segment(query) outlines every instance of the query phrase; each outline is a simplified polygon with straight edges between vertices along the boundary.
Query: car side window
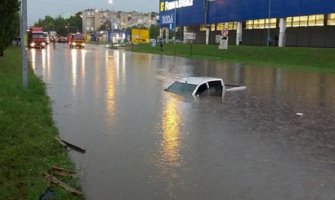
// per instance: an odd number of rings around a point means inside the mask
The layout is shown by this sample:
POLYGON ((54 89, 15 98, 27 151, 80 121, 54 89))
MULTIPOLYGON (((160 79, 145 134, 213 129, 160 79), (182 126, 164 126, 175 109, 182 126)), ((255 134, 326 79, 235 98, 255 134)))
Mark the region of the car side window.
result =
POLYGON ((205 91, 207 90, 207 84, 205 83, 201 85, 200 85, 197 90, 195 94, 196 95, 200 95, 205 91))

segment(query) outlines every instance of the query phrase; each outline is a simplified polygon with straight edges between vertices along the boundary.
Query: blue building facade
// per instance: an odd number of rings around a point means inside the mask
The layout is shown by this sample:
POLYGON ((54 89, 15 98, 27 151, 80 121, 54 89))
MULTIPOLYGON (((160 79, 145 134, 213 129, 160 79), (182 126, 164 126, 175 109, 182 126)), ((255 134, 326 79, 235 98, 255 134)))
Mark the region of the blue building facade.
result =
MULTIPOLYGON (((315 32, 321 32, 323 33, 308 37, 318 37, 322 40, 320 37, 327 38, 331 37, 331 34, 335 34, 334 30, 335 24, 335 1, 331 0, 291 0, 287 1, 281 0, 160 0, 159 4, 160 18, 160 27, 172 30, 176 27, 187 27, 201 36, 204 29, 202 27, 207 26, 211 26, 210 31, 212 36, 218 34, 223 23, 242 23, 244 40, 250 38, 247 34, 264 34, 264 30, 271 29, 272 36, 279 32, 279 20, 282 19, 287 23, 287 31, 286 38, 290 41, 291 37, 297 37, 299 36, 287 35, 291 32, 301 31, 300 36, 304 34, 311 34, 310 31, 315 32)), ((332 40, 324 41, 314 45, 297 43, 289 46, 335 46, 335 42, 331 45, 323 43, 328 43, 332 40)), ((232 26, 230 29, 230 35, 236 31, 236 27, 232 26)), ((252 39, 246 43, 257 45, 257 41, 251 41, 252 39)), ((309 38, 309 40, 315 40, 315 38, 309 38)), ((210 40, 215 42, 213 38, 210 40)), ((263 44, 264 37, 261 42, 263 44)))

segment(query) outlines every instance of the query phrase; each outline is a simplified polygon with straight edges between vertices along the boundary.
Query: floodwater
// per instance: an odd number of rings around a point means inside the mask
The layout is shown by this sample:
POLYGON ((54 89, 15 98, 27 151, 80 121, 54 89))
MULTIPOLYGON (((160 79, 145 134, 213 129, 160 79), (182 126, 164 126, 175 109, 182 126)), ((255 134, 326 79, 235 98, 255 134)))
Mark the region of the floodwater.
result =
POLYGON ((85 50, 71 49, 61 44, 55 48, 49 47, 45 50, 30 50, 29 54, 35 71, 47 83, 48 93, 52 101, 55 121, 60 133, 60 137, 85 149, 85 155, 71 150, 70 155, 76 165, 80 178, 82 189, 87 200, 172 200, 216 200, 220 199, 235 200, 335 200, 335 75, 293 71, 211 61, 193 60, 183 58, 127 52, 122 50, 110 50, 102 46, 87 46, 85 50), (243 91, 227 92, 223 98, 217 97, 196 98, 171 94, 162 90, 178 78, 199 75, 221 77, 226 83, 246 85, 247 89, 243 91))

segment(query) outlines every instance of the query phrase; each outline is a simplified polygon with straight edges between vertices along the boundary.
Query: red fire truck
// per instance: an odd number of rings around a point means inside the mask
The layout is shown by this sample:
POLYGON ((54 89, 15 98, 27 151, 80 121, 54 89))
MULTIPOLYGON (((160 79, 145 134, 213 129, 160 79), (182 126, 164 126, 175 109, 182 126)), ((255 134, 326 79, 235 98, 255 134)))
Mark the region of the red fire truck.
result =
POLYGON ((31 48, 44 48, 46 46, 46 42, 44 37, 43 28, 41 27, 30 27, 28 31, 28 47, 31 48))

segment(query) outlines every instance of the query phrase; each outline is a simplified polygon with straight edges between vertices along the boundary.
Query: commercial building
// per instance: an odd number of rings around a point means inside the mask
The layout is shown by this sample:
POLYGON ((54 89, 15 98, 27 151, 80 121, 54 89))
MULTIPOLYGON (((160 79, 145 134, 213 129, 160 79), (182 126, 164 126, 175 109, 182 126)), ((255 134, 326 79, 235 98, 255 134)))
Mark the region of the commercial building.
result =
POLYGON ((170 38, 169 32, 173 31, 195 33, 197 38, 192 42, 211 44, 217 43, 220 38, 222 29, 229 29, 229 44, 263 45, 284 46, 332 47, 335 47, 335 1, 325 0, 292 0, 288 1, 278 0, 182 0, 160 0, 159 4, 161 35, 166 38, 170 38))

